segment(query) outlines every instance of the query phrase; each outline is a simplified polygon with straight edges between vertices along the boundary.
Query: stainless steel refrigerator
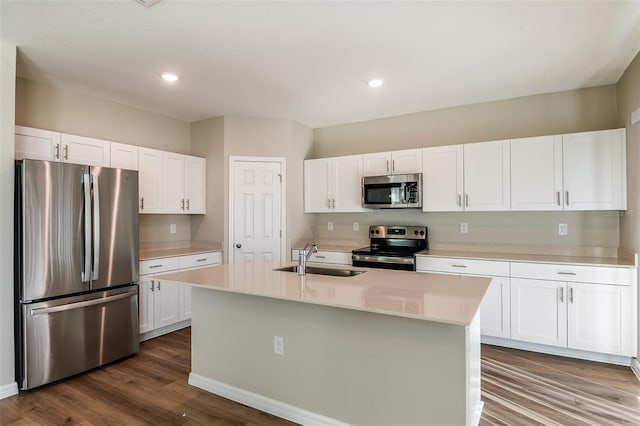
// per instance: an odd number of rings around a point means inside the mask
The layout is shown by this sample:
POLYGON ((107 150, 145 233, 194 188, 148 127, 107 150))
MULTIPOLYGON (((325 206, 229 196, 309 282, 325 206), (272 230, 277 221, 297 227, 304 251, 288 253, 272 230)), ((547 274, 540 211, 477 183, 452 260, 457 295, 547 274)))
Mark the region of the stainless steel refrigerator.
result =
POLYGON ((29 389, 88 370, 137 352, 139 348, 138 299, 138 177, 136 171, 34 160, 16 161, 15 221, 16 361, 16 377, 21 390, 29 389))

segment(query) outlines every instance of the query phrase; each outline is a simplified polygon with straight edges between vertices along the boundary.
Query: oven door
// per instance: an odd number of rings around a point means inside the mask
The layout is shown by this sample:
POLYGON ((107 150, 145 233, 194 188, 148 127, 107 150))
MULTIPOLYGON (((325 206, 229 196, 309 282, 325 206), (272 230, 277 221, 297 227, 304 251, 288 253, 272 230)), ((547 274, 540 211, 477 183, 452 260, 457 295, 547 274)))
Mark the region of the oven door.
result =
POLYGON ((365 254, 352 254, 352 266, 375 268, 400 270, 415 271, 415 257, 399 256, 363 255, 365 254))

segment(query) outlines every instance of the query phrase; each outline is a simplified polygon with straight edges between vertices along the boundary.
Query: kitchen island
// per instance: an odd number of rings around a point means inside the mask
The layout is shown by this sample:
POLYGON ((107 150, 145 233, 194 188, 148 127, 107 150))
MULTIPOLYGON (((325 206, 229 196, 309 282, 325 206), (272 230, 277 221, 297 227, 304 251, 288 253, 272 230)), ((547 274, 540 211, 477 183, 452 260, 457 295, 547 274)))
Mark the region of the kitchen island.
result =
POLYGON ((192 370, 188 383, 214 393, 302 424, 373 424, 450 425, 477 424, 481 413, 479 305, 491 279, 484 278, 371 269, 360 275, 343 277, 275 271, 281 264, 258 262, 224 265, 157 276, 154 280, 193 286, 192 343, 192 370))

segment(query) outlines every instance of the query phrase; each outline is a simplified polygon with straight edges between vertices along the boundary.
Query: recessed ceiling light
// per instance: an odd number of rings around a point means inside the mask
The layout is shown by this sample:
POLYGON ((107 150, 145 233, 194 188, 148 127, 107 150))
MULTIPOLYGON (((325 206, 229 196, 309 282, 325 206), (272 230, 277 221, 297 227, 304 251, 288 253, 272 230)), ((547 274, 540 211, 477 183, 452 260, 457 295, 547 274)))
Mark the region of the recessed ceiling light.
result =
POLYGON ((378 88, 382 86, 384 82, 382 79, 373 79, 368 82, 368 86, 372 88, 378 88))
POLYGON ((164 80, 170 82, 174 82, 178 80, 179 78, 176 74, 165 72, 167 73, 163 73, 161 76, 164 80))

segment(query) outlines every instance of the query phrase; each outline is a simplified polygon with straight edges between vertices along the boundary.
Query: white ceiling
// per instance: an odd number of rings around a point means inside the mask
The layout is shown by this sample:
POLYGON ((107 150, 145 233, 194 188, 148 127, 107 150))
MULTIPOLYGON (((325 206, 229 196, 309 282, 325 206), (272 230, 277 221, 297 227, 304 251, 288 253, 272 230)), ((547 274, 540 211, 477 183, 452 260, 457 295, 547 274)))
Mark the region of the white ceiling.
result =
POLYGON ((132 0, 110 1, 23 1, 0 0, 1 37, 14 42, 19 46, 18 75, 31 79, 46 81, 191 122, 221 115, 259 116, 292 119, 314 128, 460 105, 616 83, 640 48, 640 1, 561 2, 487 1, 428 2, 308 1, 286 2, 258 1, 191 1, 163 0, 148 9, 132 0), (160 80, 161 71, 174 70, 182 79, 171 85, 160 80), (385 79, 384 87, 375 91, 365 83, 375 76, 385 79))

